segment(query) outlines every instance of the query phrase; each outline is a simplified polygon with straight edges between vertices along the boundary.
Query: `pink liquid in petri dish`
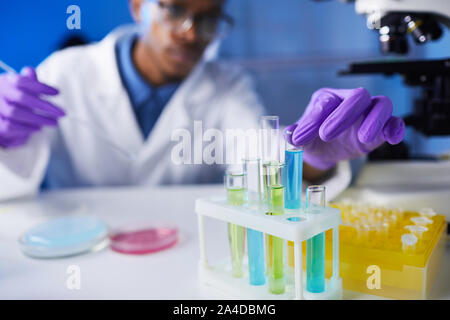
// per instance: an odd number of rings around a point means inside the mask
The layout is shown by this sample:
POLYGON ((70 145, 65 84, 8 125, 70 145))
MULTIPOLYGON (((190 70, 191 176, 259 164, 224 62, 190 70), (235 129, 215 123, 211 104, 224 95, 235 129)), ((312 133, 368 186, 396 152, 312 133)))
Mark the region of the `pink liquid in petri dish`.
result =
POLYGON ((141 228, 141 229, 118 231, 110 235, 110 246, 112 250, 121 253, 139 255, 158 252, 169 248, 175 245, 178 240, 178 229, 169 227, 150 227, 148 228, 141 228))

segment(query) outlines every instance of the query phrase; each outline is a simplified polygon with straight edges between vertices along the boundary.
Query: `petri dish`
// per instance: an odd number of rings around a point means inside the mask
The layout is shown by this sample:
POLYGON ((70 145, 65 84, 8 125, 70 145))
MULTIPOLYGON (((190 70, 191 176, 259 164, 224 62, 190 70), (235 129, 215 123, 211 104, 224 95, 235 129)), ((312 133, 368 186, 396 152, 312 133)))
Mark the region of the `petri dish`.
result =
POLYGON ((123 227, 111 232, 109 236, 110 242, 110 247, 113 251, 125 254, 140 255, 159 252, 173 247, 178 241, 179 235, 178 229, 176 226, 165 224, 141 224, 139 225, 131 225, 123 227))
POLYGON ((52 219, 36 226, 27 231, 19 238, 19 242, 22 252, 26 255, 35 258, 58 258, 76 255, 87 252, 101 249, 107 246, 108 240, 108 230, 106 224, 101 220, 93 216, 83 215, 74 215, 52 219))

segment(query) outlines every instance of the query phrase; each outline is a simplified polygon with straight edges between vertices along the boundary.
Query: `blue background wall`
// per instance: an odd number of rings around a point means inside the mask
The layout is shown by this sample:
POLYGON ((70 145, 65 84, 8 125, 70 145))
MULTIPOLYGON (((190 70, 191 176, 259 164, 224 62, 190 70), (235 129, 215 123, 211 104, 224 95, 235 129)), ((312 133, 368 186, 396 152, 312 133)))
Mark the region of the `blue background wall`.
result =
MULTIPOLYGON (((403 87, 400 77, 387 78, 380 76, 337 77, 336 73, 351 62, 378 59, 391 59, 380 55, 376 33, 365 28, 365 18, 355 14, 353 5, 340 3, 336 1, 318 3, 308 0, 229 0, 229 12, 236 18, 236 25, 230 37, 223 43, 220 58, 237 62, 249 69, 254 75, 258 89, 269 112, 279 114, 283 124, 289 124, 300 116, 314 91, 323 86, 342 88, 364 86, 374 95, 383 94, 393 99, 396 115, 402 116, 407 114, 417 90, 403 87)), ((25 65, 35 66, 59 46, 64 37, 79 33, 66 29, 67 7, 72 4, 80 5, 82 17, 82 29, 80 33, 90 41, 99 40, 117 25, 131 22, 127 0, 65 0, 47 1, 0 1, 0 58, 18 69, 25 65)), ((450 138, 426 138, 408 129, 407 140, 415 153, 438 153, 450 149, 450 138)), ((413 46, 409 58, 429 57, 438 58, 450 56, 450 36, 448 30, 440 41, 420 48, 413 46)))
POLYGON ((53 0, 29 1, 0 1, 0 46, 1 58, 17 68, 27 65, 35 66, 59 46, 64 37, 79 33, 67 29, 66 20, 69 16, 66 12, 68 5, 77 4, 81 10, 81 34, 85 35, 90 41, 99 40, 117 25, 126 22, 131 22, 131 17, 129 13, 127 0, 53 0))

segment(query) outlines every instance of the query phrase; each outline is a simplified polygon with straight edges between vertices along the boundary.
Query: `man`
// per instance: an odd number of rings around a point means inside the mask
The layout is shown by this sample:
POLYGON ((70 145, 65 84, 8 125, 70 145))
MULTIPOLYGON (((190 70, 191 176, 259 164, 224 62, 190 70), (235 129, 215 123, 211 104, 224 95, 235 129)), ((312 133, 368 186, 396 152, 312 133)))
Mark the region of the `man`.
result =
MULTIPOLYGON (((0 196, 5 199, 35 192, 45 177, 44 185, 48 188, 119 185, 147 185, 210 182, 216 180, 222 169, 217 165, 175 164, 172 158, 172 151, 175 144, 173 133, 181 127, 194 134, 191 146, 203 145, 203 137, 194 135, 195 121, 201 121, 204 129, 215 128, 221 131, 232 128, 244 129, 257 127, 263 109, 248 77, 235 67, 220 63, 207 61, 204 57, 205 51, 229 19, 223 14, 224 0, 130 0, 130 9, 139 28, 119 28, 97 44, 63 50, 52 55, 37 68, 38 77, 32 68, 25 68, 20 75, 0 75, 0 176, 2 181, 0 196)), ((370 151, 385 141, 393 144, 402 141, 404 134, 404 125, 401 120, 392 116, 392 104, 387 97, 371 97, 365 89, 349 90, 321 89, 314 94, 304 115, 297 123, 287 128, 294 133, 286 139, 293 144, 305 146, 305 178, 311 182, 334 174, 333 195, 343 190, 349 182, 348 166, 335 166, 340 161, 354 158, 370 151)))

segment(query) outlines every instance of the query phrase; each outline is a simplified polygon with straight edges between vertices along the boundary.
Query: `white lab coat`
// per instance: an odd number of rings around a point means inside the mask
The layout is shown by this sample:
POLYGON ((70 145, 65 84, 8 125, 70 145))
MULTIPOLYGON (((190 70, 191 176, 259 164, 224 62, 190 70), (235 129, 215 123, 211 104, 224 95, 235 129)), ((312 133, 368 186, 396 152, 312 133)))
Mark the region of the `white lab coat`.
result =
MULTIPOLYGON (((53 54, 37 68, 39 80, 60 89, 60 94, 50 100, 65 109, 69 117, 60 121, 58 128, 45 130, 42 134, 35 135, 24 147, 8 150, 0 150, 0 200, 34 194, 38 191, 47 167, 59 187, 73 187, 127 185, 149 185, 202 183, 220 181, 224 166, 202 164, 178 165, 173 162, 171 156, 173 147, 180 142, 170 140, 175 129, 185 128, 191 133, 193 153, 207 143, 202 143, 202 137, 194 136, 194 121, 203 121, 203 130, 215 128, 223 131, 228 128, 258 128, 263 109, 248 77, 237 67, 217 62, 201 62, 181 85, 164 109, 147 140, 143 138, 133 112, 129 98, 120 78, 114 47, 118 36, 130 30, 122 28, 113 32, 100 42, 92 45, 70 48, 53 54), (107 143, 97 135, 103 134, 124 150, 137 156, 132 161, 107 143), (70 116, 87 121, 98 128, 96 134, 85 126, 70 120, 70 116)), ((348 163, 341 163, 335 176, 327 182, 329 196, 338 195, 350 183, 350 171, 348 163)))

